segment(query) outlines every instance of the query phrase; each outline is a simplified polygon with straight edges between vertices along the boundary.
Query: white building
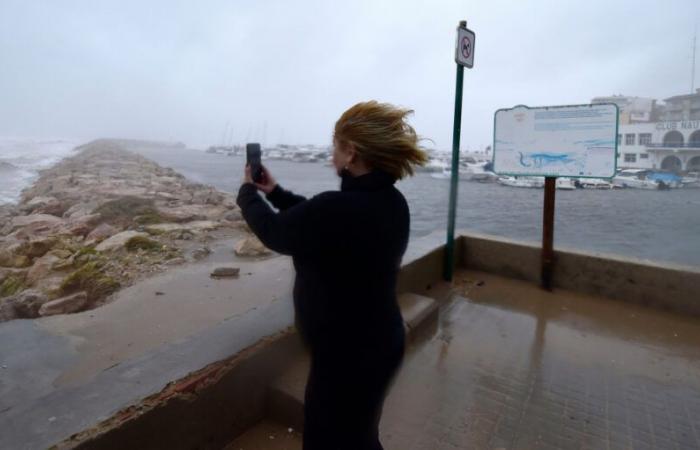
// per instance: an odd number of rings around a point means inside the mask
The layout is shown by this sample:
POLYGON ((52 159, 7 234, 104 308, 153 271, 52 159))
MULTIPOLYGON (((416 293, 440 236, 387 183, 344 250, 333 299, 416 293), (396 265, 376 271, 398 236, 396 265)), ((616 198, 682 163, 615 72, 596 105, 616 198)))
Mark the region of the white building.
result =
POLYGON ((700 171, 700 119, 691 121, 673 121, 620 125, 618 137, 618 168, 641 168, 670 170, 675 172, 690 171, 700 171))
POLYGON ((621 95, 614 95, 605 97, 596 97, 591 102, 592 104, 607 103, 613 103, 617 105, 619 109, 619 116, 620 124, 645 123, 656 121, 660 117, 661 110, 657 104, 655 99, 640 97, 633 97, 621 95))
POLYGON ((620 122, 618 134, 618 168, 640 168, 669 170, 675 172, 700 171, 700 89, 694 94, 677 96, 666 99, 664 105, 658 107, 655 101, 634 97, 616 96, 595 98, 591 103, 616 103, 620 108, 620 122), (650 120, 644 120, 647 116, 650 120))

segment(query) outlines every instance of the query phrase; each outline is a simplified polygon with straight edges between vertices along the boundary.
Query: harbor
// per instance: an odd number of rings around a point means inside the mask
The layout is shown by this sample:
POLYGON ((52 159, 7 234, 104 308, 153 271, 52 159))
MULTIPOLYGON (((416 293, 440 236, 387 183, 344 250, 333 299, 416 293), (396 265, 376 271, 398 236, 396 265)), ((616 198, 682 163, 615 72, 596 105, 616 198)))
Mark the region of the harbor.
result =
POLYGON ((697 68, 700 1, 684 0, 663 8, 631 1, 377 2, 118 2, 4 2, 0 7, 3 98, 0 118, 0 450, 699 450, 700 440, 700 87, 697 68))

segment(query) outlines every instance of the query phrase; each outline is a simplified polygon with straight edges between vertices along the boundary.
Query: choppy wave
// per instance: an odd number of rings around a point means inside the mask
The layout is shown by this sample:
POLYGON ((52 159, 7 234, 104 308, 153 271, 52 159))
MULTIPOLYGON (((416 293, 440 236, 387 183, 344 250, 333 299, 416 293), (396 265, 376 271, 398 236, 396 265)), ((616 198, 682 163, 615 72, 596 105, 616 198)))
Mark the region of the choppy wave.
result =
POLYGON ((38 171, 50 167, 71 153, 81 141, 69 139, 43 139, 21 138, 6 138, 0 137, 0 204, 17 202, 22 190, 33 182, 38 177, 38 171))

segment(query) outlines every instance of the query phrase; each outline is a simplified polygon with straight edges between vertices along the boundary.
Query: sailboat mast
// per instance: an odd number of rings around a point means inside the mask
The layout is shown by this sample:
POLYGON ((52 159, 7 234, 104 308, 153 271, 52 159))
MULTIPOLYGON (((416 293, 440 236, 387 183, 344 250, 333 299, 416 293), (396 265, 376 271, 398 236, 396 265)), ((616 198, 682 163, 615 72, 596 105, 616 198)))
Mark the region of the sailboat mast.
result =
POLYGON ((697 26, 696 24, 694 32, 693 47, 692 58, 691 81, 691 89, 690 93, 693 94, 695 91, 695 84, 694 86, 695 80, 696 58, 697 33, 697 26))

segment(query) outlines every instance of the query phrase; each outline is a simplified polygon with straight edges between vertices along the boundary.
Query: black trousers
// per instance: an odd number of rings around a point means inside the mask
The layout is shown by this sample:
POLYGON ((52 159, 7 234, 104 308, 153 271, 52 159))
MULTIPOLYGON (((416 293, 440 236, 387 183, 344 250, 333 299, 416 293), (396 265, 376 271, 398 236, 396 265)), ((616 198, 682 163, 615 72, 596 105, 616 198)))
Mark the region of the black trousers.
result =
POLYGON ((391 383, 401 364, 404 353, 405 338, 402 330, 369 345, 340 346, 335 349, 312 350, 311 368, 305 392, 303 450, 383 450, 379 440, 378 429, 383 403, 391 383))

